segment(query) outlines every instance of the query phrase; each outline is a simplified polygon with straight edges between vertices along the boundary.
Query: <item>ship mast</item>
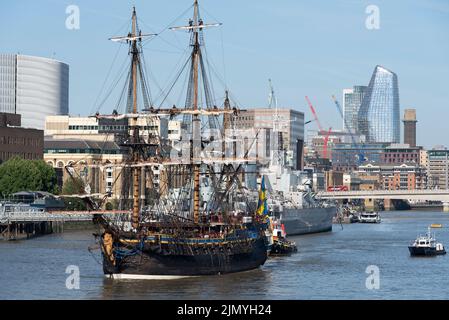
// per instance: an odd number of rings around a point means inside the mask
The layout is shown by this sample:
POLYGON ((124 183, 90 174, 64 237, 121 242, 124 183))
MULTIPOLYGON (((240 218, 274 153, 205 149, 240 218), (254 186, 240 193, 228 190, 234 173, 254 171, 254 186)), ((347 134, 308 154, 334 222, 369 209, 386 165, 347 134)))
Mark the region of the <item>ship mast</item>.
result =
MULTIPOLYGON (((140 198, 139 190, 140 178, 140 168, 136 167, 133 170, 133 205, 132 218, 131 220, 133 229, 137 229, 139 224, 140 198)), ((137 68, 138 58, 137 39, 132 40, 132 71, 133 93, 133 113, 137 115, 137 68)), ((133 130, 133 143, 138 143, 138 138, 139 130, 137 126, 137 118, 133 117, 131 120, 131 126, 133 130)), ((131 36, 136 38, 136 14, 135 7, 133 7, 132 24, 132 32, 131 36)), ((132 159, 134 163, 138 163, 140 157, 139 152, 136 148, 132 148, 132 159)))
MULTIPOLYGON (((193 41, 192 61, 193 67, 193 109, 194 111, 198 110, 198 64, 200 51, 199 36, 199 29, 197 28, 193 29, 194 34, 193 41)), ((199 223, 199 212, 200 190, 200 162, 195 162, 193 165, 194 185, 193 204, 193 211, 194 223, 199 223)), ((201 121, 197 114, 192 117, 193 139, 193 144, 191 156, 191 162, 194 157, 199 158, 199 154, 201 151, 201 121)), ((193 22, 194 26, 198 27, 200 22, 198 20, 198 1, 195 0, 194 5, 194 15, 193 22)))
POLYGON ((198 0, 194 0, 194 9, 193 20, 190 20, 188 26, 169 28, 172 30, 187 30, 191 32, 191 40, 190 44, 192 48, 191 60, 192 100, 192 105, 186 107, 191 107, 194 112, 192 116, 192 134, 190 160, 193 167, 193 217, 196 224, 200 222, 200 214, 199 210, 200 204, 200 173, 201 161, 200 157, 201 149, 201 123, 199 105, 199 66, 201 59, 201 54, 200 31, 205 28, 222 25, 220 23, 210 24, 204 24, 199 15, 199 9, 198 0))
MULTIPOLYGON (((130 44, 131 66, 131 75, 129 83, 129 97, 132 101, 132 104, 128 101, 128 109, 132 105, 132 109, 127 112, 132 112, 132 116, 130 118, 130 125, 132 132, 132 134, 129 145, 131 150, 131 160, 133 164, 137 164, 141 161, 140 148, 139 128, 137 121, 138 116, 137 97, 137 87, 138 77, 140 76, 142 82, 144 82, 142 69, 140 63, 140 52, 138 46, 138 42, 141 42, 143 38, 157 35, 155 34, 142 34, 140 30, 137 30, 137 16, 135 7, 133 7, 132 18, 132 30, 127 36, 113 37, 109 40, 120 42, 125 42, 130 44)), ((139 227, 140 204, 140 180, 141 168, 135 165, 132 169, 132 181, 133 179, 132 189, 133 207, 131 219, 132 226, 135 230, 139 227)), ((144 89, 143 89, 141 94, 145 94, 144 89)), ((148 100, 144 97, 144 102, 148 100)))

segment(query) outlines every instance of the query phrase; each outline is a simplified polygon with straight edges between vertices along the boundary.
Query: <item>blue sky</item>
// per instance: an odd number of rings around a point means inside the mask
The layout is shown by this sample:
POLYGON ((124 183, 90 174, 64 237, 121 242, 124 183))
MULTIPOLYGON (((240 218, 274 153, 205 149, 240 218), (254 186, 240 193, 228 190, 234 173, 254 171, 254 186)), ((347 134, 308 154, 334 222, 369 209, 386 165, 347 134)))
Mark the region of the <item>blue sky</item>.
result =
MULTIPOLYGON (((449 0, 368 1, 356 0, 301 1, 297 0, 201 0, 205 21, 220 21, 224 26, 206 32, 208 56, 222 81, 214 81, 217 100, 223 97, 224 82, 241 107, 266 106, 268 102, 268 77, 273 80, 279 105, 304 111, 308 120, 312 117, 303 96, 308 95, 314 104, 323 126, 341 129, 341 121, 330 96, 335 93, 341 102, 341 89, 357 84, 367 85, 375 65, 380 64, 397 73, 399 80, 401 111, 405 108, 416 108, 418 120, 418 143, 427 147, 439 144, 449 145, 448 121, 449 115, 449 0), (377 5, 380 10, 380 30, 369 30, 364 26, 367 15, 364 11, 368 5, 377 5)), ((107 40, 111 36, 124 33, 134 4, 137 8, 143 32, 160 32, 191 5, 192 0, 146 1, 29 0, 1 1, 0 8, 0 52, 29 54, 54 58, 70 64, 70 113, 86 115, 96 111, 96 103, 104 97, 103 83, 111 68, 109 83, 114 79, 126 58, 127 49, 107 40), (77 5, 80 9, 80 30, 68 30, 65 26, 67 5, 77 5), (117 53, 116 63, 110 68, 117 53)), ((157 92, 157 84, 165 88, 188 43, 188 35, 167 30, 146 45, 145 55, 157 83, 152 83, 153 92, 157 92)), ((109 100, 99 111, 110 112, 114 107, 114 100, 109 100)), ((188 13, 173 24, 178 25, 186 24, 188 13)), ((311 123, 308 128, 314 128, 315 124, 311 123)))

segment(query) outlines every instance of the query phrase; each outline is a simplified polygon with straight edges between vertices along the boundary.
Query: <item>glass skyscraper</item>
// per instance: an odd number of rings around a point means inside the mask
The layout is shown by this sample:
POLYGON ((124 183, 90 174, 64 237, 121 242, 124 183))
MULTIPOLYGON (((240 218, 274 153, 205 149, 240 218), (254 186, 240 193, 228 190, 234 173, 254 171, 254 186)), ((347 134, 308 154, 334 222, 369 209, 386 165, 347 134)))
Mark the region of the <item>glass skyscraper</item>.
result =
POLYGON ((367 142, 379 142, 400 143, 400 117, 399 96, 397 75, 393 72, 379 65, 375 68, 358 114, 358 127, 359 133, 364 134, 367 142))
POLYGON ((358 113, 364 97, 367 87, 365 86, 355 86, 351 89, 343 89, 343 111, 344 115, 343 128, 344 131, 349 131, 353 133, 358 133, 358 113))

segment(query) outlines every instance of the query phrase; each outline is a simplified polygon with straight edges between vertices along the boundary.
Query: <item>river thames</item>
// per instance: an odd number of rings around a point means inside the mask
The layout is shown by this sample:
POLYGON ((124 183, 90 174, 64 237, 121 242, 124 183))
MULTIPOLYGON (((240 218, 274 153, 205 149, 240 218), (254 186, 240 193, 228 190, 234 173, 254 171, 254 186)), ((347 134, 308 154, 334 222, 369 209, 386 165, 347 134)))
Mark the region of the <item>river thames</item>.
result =
POLYGON ((212 299, 449 299, 449 255, 425 258, 411 257, 407 247, 419 233, 424 234, 431 223, 440 223, 444 227, 440 229, 435 229, 437 240, 449 247, 449 214, 440 212, 398 211, 381 213, 382 224, 358 224, 334 225, 333 232, 293 237, 298 245, 298 253, 287 257, 270 258, 261 269, 235 274, 161 281, 149 280, 113 280, 104 278, 99 260, 99 251, 89 252, 88 247, 95 244, 92 234, 96 230, 71 230, 28 240, 8 242, 0 240, 0 299, 212 299), (80 274, 79 289, 66 289, 67 266, 78 266, 80 274), (367 273, 367 269, 379 271, 376 282, 369 281, 375 275, 367 273))

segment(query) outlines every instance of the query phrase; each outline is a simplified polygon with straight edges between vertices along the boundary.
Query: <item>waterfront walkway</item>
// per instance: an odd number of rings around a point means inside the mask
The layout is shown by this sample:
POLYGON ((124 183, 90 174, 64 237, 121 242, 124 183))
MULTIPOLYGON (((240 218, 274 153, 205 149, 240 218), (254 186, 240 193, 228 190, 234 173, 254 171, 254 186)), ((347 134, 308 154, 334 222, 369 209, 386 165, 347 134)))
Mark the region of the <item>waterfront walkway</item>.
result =
POLYGON ((0 206, 0 224, 15 223, 40 222, 54 222, 77 221, 88 221, 92 220, 95 214, 109 215, 130 213, 127 211, 123 211, 117 210, 109 211, 67 211, 46 211, 42 209, 32 208, 29 206, 22 206, 18 205, 7 208, 0 206))
POLYGON ((28 238, 38 235, 48 234, 54 232, 63 232, 64 222, 77 222, 92 221, 94 214, 111 214, 122 213, 124 212, 112 211, 97 211, 93 212, 87 211, 46 211, 42 209, 34 208, 27 205, 20 205, 6 206, 2 205, 0 208, 0 236, 5 240, 14 240, 28 238))
POLYGON ((20 211, 4 212, 0 212, 0 224, 14 223, 41 222, 54 222, 77 221, 87 221, 92 220, 93 216, 92 214, 72 214, 68 212, 66 213, 54 213, 42 211, 29 210, 27 211, 20 211))

